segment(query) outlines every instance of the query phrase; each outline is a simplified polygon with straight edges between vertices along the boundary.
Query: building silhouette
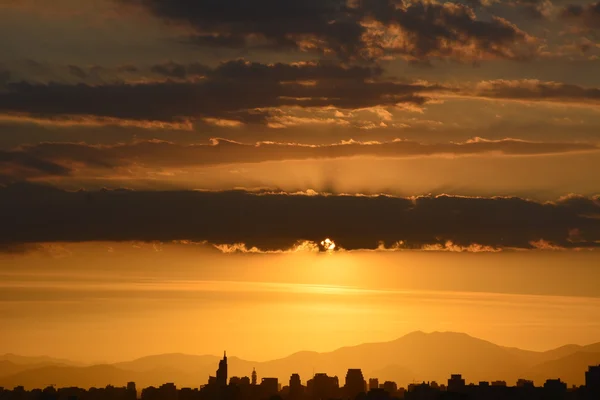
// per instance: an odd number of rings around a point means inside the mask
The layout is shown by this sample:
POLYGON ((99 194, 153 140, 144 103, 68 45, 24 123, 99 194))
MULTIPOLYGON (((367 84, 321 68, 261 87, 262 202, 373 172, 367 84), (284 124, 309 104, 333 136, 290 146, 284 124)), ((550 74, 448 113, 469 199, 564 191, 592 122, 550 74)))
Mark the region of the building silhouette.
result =
POLYGON ((465 379, 463 379, 461 374, 452 374, 450 378, 447 382, 447 390, 451 392, 460 393, 464 392, 465 390, 465 379))
POLYGON ((289 381, 289 390, 288 395, 290 399, 295 400, 301 399, 304 393, 303 387, 301 381, 299 374, 292 374, 289 381))
POLYGON ((585 374, 585 384, 588 398, 600 399, 600 365, 596 366, 590 366, 585 374))
POLYGON ((256 370, 252 370, 252 378, 233 376, 227 381, 228 370, 226 353, 223 358, 219 363, 216 376, 211 376, 208 383, 198 388, 184 388, 178 389, 174 383, 166 383, 157 387, 151 386, 142 389, 139 398, 136 382, 129 382, 123 387, 107 386, 103 388, 82 389, 77 387, 57 388, 53 384, 41 389, 25 390, 24 386, 18 386, 13 389, 0 388, 0 400, 198 400, 394 400, 600 400, 600 366, 590 366, 585 374, 585 385, 578 387, 570 387, 560 379, 547 379, 542 386, 536 386, 534 381, 519 378, 514 386, 508 386, 505 381, 467 383, 461 374, 452 374, 445 385, 434 382, 410 383, 407 389, 400 387, 393 381, 386 381, 381 385, 376 377, 369 379, 366 393, 367 386, 361 369, 348 369, 344 386, 340 387, 338 377, 320 373, 316 374, 303 385, 298 373, 291 374, 288 386, 281 387, 277 377, 262 377, 261 384, 256 384, 256 370))
POLYGON ((262 398, 267 399, 278 394, 279 390, 280 390, 279 385, 278 378, 270 377, 266 377, 261 379, 261 383, 260 385, 262 398))
POLYGON ((339 397, 339 381, 337 376, 330 377, 324 373, 316 373, 307 383, 307 391, 310 398, 314 400, 324 400, 331 399, 339 397))
POLYGON ((379 380, 376 378, 370 378, 369 381, 369 386, 368 384, 369 391, 377 389, 379 389, 379 380))
POLYGON ((137 398, 137 391, 135 382, 128 382, 126 387, 127 391, 127 396, 128 400, 136 400, 137 398))
POLYGON ((345 380, 344 393, 346 399, 354 399, 360 394, 366 392, 366 383, 362 373, 362 369, 348 369, 345 380))
POLYGON ((531 388, 535 386, 533 381, 524 379, 518 379, 516 385, 517 387, 522 388, 531 388))
POLYGON ((382 388, 387 392, 391 394, 389 395, 396 396, 398 389, 397 383, 393 381, 385 381, 382 386, 382 388))
POLYGON ((227 359, 226 352, 225 350, 223 358, 219 363, 218 369, 216 373, 216 384, 219 386, 223 387, 227 385, 227 378, 228 372, 227 359))

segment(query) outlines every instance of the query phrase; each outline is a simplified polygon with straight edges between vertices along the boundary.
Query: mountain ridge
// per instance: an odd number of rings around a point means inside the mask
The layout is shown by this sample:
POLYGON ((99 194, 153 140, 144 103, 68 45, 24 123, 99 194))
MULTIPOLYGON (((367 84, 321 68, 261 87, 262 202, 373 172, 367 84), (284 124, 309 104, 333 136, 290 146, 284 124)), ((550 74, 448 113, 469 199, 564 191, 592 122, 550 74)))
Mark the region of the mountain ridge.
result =
MULTIPOLYGON (((377 377, 381 380, 394 380, 401 386, 416 380, 445 382, 451 373, 462 373, 468 382, 499 379, 513 382, 520 378, 533 379, 539 384, 548 378, 560 378, 571 384, 583 384, 584 372, 588 365, 600 364, 600 342, 584 346, 571 344, 540 352, 503 346, 459 332, 430 332, 415 331, 394 340, 386 342, 374 342, 342 347, 328 352, 300 351, 283 358, 260 362, 245 360, 235 357, 228 357, 230 376, 249 376, 254 367, 261 376, 276 376, 284 385, 292 373, 299 373, 306 381, 315 371, 339 376, 342 385, 347 368, 361 368, 366 377, 377 377)), ((0 357, 0 386, 9 387, 20 385, 30 388, 41 387, 51 383, 61 386, 77 386, 84 387, 112 385, 122 386, 128 381, 135 381, 141 387, 173 382, 180 386, 197 387, 207 382, 209 375, 214 375, 220 357, 212 355, 194 355, 182 353, 168 353, 147 356, 116 363, 81 366, 57 363, 65 360, 46 357, 20 357, 13 354, 0 357), (30 360, 29 367, 12 363, 6 358, 30 360), (40 364, 39 360, 55 360, 55 364, 40 364)))

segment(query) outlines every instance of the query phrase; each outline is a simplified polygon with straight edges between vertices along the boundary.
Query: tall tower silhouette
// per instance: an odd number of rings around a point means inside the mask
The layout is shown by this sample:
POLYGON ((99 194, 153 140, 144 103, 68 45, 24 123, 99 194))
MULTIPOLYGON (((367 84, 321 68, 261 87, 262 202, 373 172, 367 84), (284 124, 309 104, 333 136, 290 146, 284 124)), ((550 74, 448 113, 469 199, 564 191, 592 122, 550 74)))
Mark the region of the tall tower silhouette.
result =
POLYGON ((254 367, 251 375, 252 381, 252 385, 256 385, 257 383, 257 374, 255 370, 255 368, 254 367))
POLYGON ((228 374, 227 359, 226 352, 225 350, 223 360, 220 360, 218 369, 216 373, 216 381, 219 386, 227 386, 227 378, 228 374))

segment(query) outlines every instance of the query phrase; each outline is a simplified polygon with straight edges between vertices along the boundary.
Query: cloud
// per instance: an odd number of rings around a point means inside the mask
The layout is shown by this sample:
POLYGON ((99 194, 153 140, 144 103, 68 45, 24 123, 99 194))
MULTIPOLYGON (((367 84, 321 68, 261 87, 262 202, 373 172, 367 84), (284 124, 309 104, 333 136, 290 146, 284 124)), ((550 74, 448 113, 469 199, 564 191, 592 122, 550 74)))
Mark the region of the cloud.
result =
POLYGON ((6 151, 0 150, 0 183, 4 183, 18 181, 26 179, 53 176, 65 176, 70 174, 71 169, 58 163, 51 161, 23 152, 6 151))
POLYGON ((242 0, 200 0, 192 2, 188 0, 119 0, 124 4, 135 5, 162 19, 191 29, 190 42, 207 47, 240 48, 263 48, 275 50, 291 50, 314 51, 326 54, 334 54, 345 60, 372 60, 392 54, 401 54, 420 60, 432 57, 459 59, 503 58, 522 59, 532 50, 521 46, 531 43, 533 38, 511 23, 501 18, 479 19, 471 8, 466 5, 448 2, 440 3, 419 1, 375 0, 348 1, 344 0, 265 0, 250 3, 242 0))
POLYGON ((210 72, 210 68, 198 63, 194 63, 187 65, 176 63, 171 61, 165 63, 153 65, 151 68, 151 71, 157 74, 172 78, 186 79, 189 76, 195 76, 197 75, 202 76, 210 72))
POLYGON ((600 29, 600 2, 597 2, 583 5, 581 4, 572 4, 565 7, 561 10, 560 14, 563 19, 574 24, 576 26, 582 26, 589 29, 600 29))
POLYGON ((475 8, 486 8, 495 11, 499 10, 504 12, 508 9, 517 9, 520 14, 527 17, 537 20, 550 18, 554 10, 554 3, 550 0, 466 0, 466 3, 471 5, 475 8))
POLYGON ((265 0, 250 3, 242 0, 203 0, 197 1, 177 0, 166 2, 158 0, 121 0, 122 3, 141 6, 153 14, 167 21, 191 27, 195 32, 191 39, 193 42, 211 46, 234 47, 257 46, 295 49, 312 44, 324 50, 323 45, 339 54, 348 54, 353 52, 355 46, 359 44, 363 30, 358 20, 351 15, 352 11, 346 4, 346 0, 265 0))
MULTIPOLYGON (((506 80, 501 79, 495 80, 483 81, 477 84, 475 89, 472 94, 477 97, 527 101, 544 101, 597 106, 600 101, 600 89, 595 87, 589 88, 573 84, 569 84, 557 82, 546 82, 535 79, 511 80, 506 80)), ((462 93, 465 96, 469 94, 469 89, 464 89, 462 93)))
POLYGON ((234 127, 249 123, 278 128, 310 123, 347 125, 353 121, 357 127, 387 126, 392 108, 422 112, 428 104, 435 103, 444 98, 500 99, 533 102, 550 102, 597 107, 600 100, 600 88, 556 82, 546 82, 534 79, 514 80, 490 80, 472 84, 449 85, 418 81, 412 83, 385 77, 380 67, 352 66, 325 61, 269 64, 236 60, 221 63, 213 69, 197 63, 183 64, 171 62, 151 66, 153 78, 132 82, 117 81, 94 83, 69 83, 61 82, 33 83, 25 81, 8 81, 0 92, 0 119, 59 125, 86 125, 93 126, 112 125, 148 128, 192 129, 195 121, 219 126, 234 127), (347 111, 376 110, 382 121, 358 121, 346 117, 347 111), (285 115, 286 110, 302 110, 312 115, 285 115), (324 119, 314 113, 327 110, 337 111, 324 119))
POLYGON ((69 65, 68 68, 69 72, 76 77, 81 79, 85 79, 87 77, 87 73, 81 67, 74 65, 69 65))
POLYGON ((240 191, 214 192, 184 191, 154 192, 123 190, 82 191, 72 192, 29 184, 13 184, 0 189, 0 217, 4 223, 0 234, 0 245, 46 242, 121 241, 162 241, 185 240, 232 246, 243 243, 246 249, 256 248, 265 251, 285 250, 304 242, 318 243, 325 238, 331 238, 339 247, 349 250, 389 247, 402 240, 409 249, 437 243, 451 250, 475 246, 480 249, 516 248, 531 249, 540 247, 536 243, 547 243, 566 248, 595 248, 600 242, 600 198, 559 199, 555 202, 542 203, 519 198, 479 198, 442 195, 407 198, 384 196, 297 194, 263 192, 255 193, 240 191), (574 229, 578 231, 578 242, 574 243, 571 236, 574 229))
POLYGON ((153 66, 152 71, 168 77, 179 78, 184 78, 196 76, 203 76, 215 80, 245 80, 249 79, 274 82, 317 81, 332 80, 336 81, 351 80, 362 80, 378 78, 382 75, 383 71, 380 67, 371 67, 354 65, 348 66, 328 61, 299 62, 291 63, 277 63, 267 64, 247 61, 243 59, 239 59, 220 63, 215 69, 196 63, 180 64, 171 61, 153 66))
POLYGON ((201 66, 180 66, 176 64, 168 64, 154 67, 155 71, 168 76, 182 78, 201 69, 206 73, 206 78, 192 81, 168 80, 164 82, 87 84, 8 82, 0 93, 0 114, 61 122, 82 119, 115 120, 132 125, 141 122, 159 122, 171 124, 184 124, 194 119, 212 118, 253 122, 264 121, 269 114, 260 110, 276 107, 295 106, 304 108, 311 107, 333 107, 347 109, 365 108, 380 105, 408 104, 414 106, 423 106, 428 100, 426 93, 444 88, 432 85, 400 83, 370 79, 378 76, 382 72, 375 68, 338 66, 325 63, 274 64, 269 65, 236 61, 222 64, 214 69, 204 71, 201 66), (315 81, 307 85, 306 80, 315 81))
MULTIPOLYGON (((460 156, 465 155, 496 154, 503 155, 537 155, 589 151, 595 151, 599 149, 596 145, 583 143, 554 143, 532 142, 513 139, 491 140, 476 138, 462 143, 446 143, 428 144, 398 139, 388 142, 361 142, 351 140, 329 145, 309 145, 293 143, 259 142, 255 144, 246 144, 223 139, 212 139, 210 144, 199 144, 187 145, 155 140, 112 145, 89 145, 82 143, 59 143, 45 142, 33 145, 25 145, 13 151, 0 153, 0 157, 9 158, 31 165, 35 163, 48 174, 64 174, 70 169, 77 167, 99 168, 108 168, 137 165, 152 168, 182 168, 224 164, 255 163, 271 161, 346 158, 360 156, 398 158, 408 157, 444 155, 460 156)), ((219 120, 211 122, 217 125, 225 126, 233 122, 219 120)))
POLYGON ((373 0, 364 3, 374 6, 371 11, 374 18, 368 26, 369 28, 365 36, 370 46, 380 50, 382 54, 395 53, 407 55, 418 61, 433 58, 447 58, 470 61, 488 58, 499 58, 520 60, 532 57, 536 52, 535 39, 504 18, 493 16, 488 20, 479 20, 471 7, 465 5, 451 2, 440 3, 418 1, 401 3, 390 1, 373 0))

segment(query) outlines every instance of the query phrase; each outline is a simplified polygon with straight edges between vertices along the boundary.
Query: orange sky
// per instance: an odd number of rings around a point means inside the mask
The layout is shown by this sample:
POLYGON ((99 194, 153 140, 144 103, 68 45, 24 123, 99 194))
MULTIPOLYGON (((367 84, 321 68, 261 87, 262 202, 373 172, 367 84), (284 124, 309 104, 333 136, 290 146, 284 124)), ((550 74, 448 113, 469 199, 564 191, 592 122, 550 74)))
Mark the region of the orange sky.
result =
POLYGON ((129 244, 103 243, 92 245, 71 245, 25 256, 4 257, 0 264, 2 279, 1 313, 4 321, 0 351, 31 355, 42 354, 67 357, 79 361, 120 361, 150 354, 177 352, 196 354, 218 354, 223 347, 241 358, 259 361, 285 356, 300 350, 324 351, 365 342, 392 340, 412 331, 460 331, 504 345, 544 351, 567 343, 589 344, 600 336, 600 326, 591 316, 600 314, 600 293, 596 284, 598 256, 595 252, 571 253, 567 252, 486 254, 424 252, 380 253, 303 253, 274 255, 224 254, 206 247, 193 245, 133 246, 129 244))

